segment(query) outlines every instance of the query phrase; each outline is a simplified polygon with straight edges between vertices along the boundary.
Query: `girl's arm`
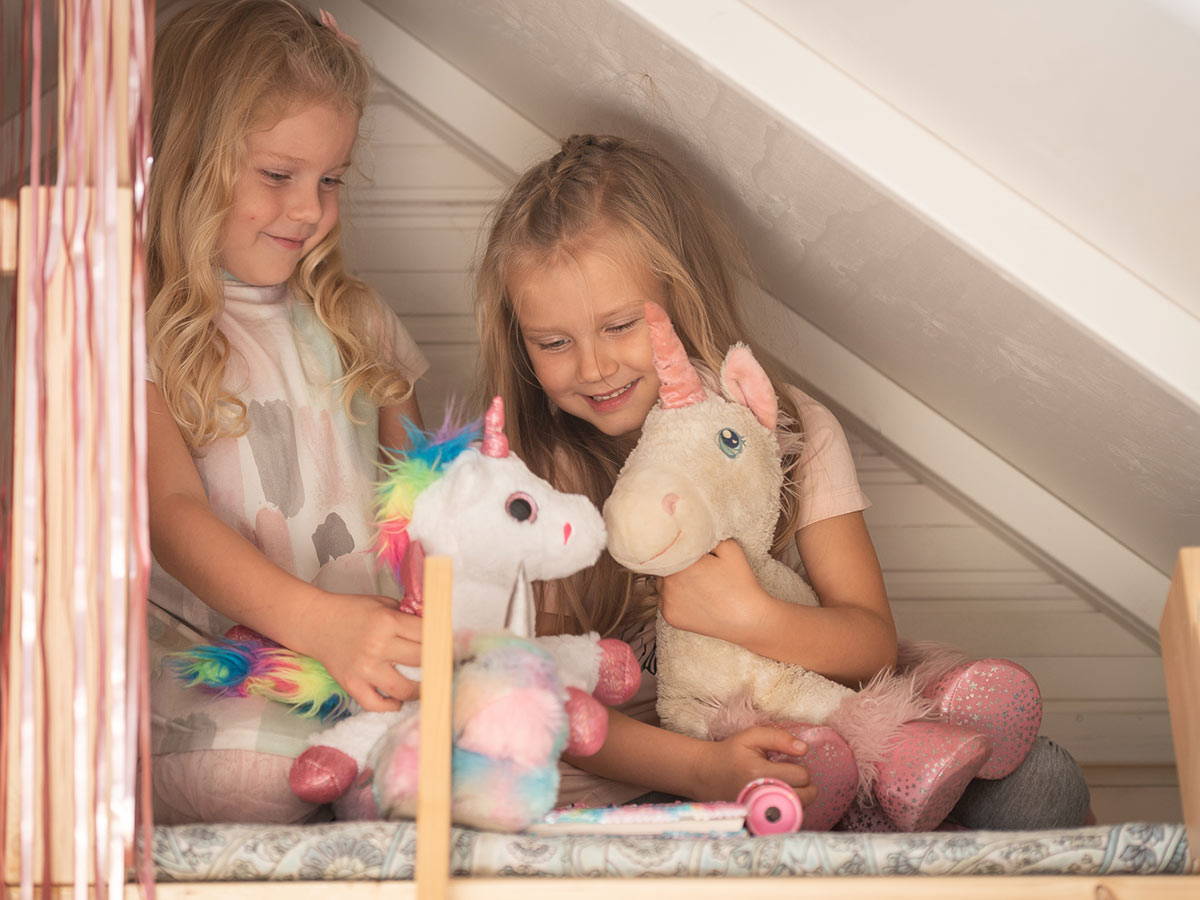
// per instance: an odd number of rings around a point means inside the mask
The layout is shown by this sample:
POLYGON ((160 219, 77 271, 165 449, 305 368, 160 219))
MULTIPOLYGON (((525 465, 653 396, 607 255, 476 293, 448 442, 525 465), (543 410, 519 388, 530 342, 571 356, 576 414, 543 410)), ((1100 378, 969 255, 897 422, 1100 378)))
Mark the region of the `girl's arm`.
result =
POLYGON ((293 576, 266 558, 252 543, 213 514, 192 458, 156 384, 147 383, 148 469, 150 532, 153 554, 162 567, 213 609, 300 653, 310 655, 322 662, 334 677, 365 709, 379 711, 398 708, 401 701, 416 695, 416 686, 396 672, 392 663, 419 665, 420 620, 394 610, 394 602, 384 596, 332 594, 293 576))
POLYGON ((702 741, 638 721, 615 710, 609 710, 609 732, 602 749, 591 757, 563 756, 570 764, 603 777, 701 801, 732 800, 749 781, 762 777, 776 778, 796 788, 802 803, 812 803, 817 790, 810 785, 807 768, 795 763, 768 761, 766 754, 770 751, 798 755, 805 753, 807 746, 782 729, 764 726, 750 728, 722 741, 702 741))
POLYGON ((677 627, 727 640, 768 658, 794 663, 853 687, 896 662, 896 631, 885 590, 881 570, 861 512, 853 512, 809 524, 797 533, 796 542, 807 573, 821 606, 803 606, 773 598, 760 587, 736 541, 721 542, 713 552, 679 573, 662 579, 661 609, 668 622, 677 627))
POLYGON ((402 448, 407 446, 408 441, 402 424, 404 418, 408 418, 419 428, 423 428, 423 422, 415 392, 398 404, 380 408, 378 429, 380 448, 402 448))

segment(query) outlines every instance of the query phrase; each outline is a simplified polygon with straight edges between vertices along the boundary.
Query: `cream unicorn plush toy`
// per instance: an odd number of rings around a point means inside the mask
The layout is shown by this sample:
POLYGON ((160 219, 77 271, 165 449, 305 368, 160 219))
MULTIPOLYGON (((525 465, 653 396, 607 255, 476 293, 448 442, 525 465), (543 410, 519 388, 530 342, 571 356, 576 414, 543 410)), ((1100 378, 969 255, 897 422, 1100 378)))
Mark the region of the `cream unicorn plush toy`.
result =
MULTIPOLYGON (((973 776, 1003 777, 1027 754, 1040 722, 1040 698, 1028 672, 1003 660, 966 665, 958 653, 923 654, 917 644, 905 647, 917 668, 903 677, 885 672, 857 691, 796 665, 761 657, 733 643, 672 627, 659 613, 657 621, 658 711, 664 727, 702 739, 720 739, 757 723, 783 724, 808 743, 809 751, 801 760, 821 790, 815 804, 805 809, 804 828, 830 828, 848 812, 856 796, 868 811, 878 800, 875 826, 924 831, 941 823, 973 776)), ((747 347, 738 344, 728 351, 719 374, 719 390, 710 390, 688 358, 665 312, 652 302, 646 308, 661 398, 647 416, 639 442, 628 458, 603 509, 610 553, 620 564, 636 572, 664 576, 683 570, 725 538, 736 538, 761 585, 771 596, 794 603, 816 606, 817 598, 802 577, 770 555, 784 477, 777 434, 778 404, 770 381, 747 347)))

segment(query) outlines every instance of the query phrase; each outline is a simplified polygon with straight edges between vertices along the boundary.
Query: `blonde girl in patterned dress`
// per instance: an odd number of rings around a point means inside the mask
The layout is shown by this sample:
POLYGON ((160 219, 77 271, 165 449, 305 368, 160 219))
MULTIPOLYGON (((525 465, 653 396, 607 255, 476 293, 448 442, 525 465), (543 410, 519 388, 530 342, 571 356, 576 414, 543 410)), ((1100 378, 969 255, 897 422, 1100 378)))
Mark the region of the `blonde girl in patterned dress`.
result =
POLYGON ((314 813, 288 790, 287 768, 316 724, 256 698, 215 698, 181 686, 160 666, 163 653, 220 635, 237 623, 320 661, 366 710, 392 710, 416 691, 392 666, 419 662, 419 621, 395 609, 395 586, 382 578, 371 557, 371 494, 379 445, 402 446, 401 415, 420 421, 412 386, 428 366, 399 320, 366 285, 346 272, 340 250, 339 199, 343 176, 351 164, 369 83, 369 67, 354 41, 325 13, 315 16, 284 0, 221 0, 193 5, 169 23, 158 40, 154 72, 153 161, 149 199, 148 397, 150 530, 155 563, 152 573, 153 786, 158 821, 301 821, 314 813))

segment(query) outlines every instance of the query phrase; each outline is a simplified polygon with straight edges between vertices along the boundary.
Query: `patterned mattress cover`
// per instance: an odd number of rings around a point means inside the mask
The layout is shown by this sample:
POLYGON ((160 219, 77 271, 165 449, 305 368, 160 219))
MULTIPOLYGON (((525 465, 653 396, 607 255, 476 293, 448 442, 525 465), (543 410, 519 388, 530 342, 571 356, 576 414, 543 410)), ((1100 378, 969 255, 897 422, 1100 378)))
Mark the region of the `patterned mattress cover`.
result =
MULTIPOLYGON (((1124 824, 1063 830, 1019 832, 966 831, 905 834, 802 833, 770 836, 679 837, 551 836, 491 833, 455 827, 452 842, 452 866, 456 876, 544 876, 548 877, 885 875, 1182 874, 1186 872, 1186 831, 1182 824, 1124 824)), ((162 826, 155 829, 154 859, 160 881, 287 880, 405 880, 413 878, 416 830, 412 822, 348 822, 298 826, 274 826, 241 824, 162 826)))

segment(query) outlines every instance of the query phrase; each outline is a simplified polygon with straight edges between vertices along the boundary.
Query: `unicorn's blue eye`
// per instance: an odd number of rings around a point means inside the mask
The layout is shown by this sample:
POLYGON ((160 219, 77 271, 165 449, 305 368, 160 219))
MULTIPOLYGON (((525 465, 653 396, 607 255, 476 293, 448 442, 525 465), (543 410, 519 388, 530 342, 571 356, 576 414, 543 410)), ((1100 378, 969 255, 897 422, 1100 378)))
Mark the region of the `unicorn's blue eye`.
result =
POLYGON ((726 456, 732 459, 739 455, 743 451, 744 443, 742 437, 735 431, 729 428, 724 428, 717 434, 717 439, 719 447, 726 456))

